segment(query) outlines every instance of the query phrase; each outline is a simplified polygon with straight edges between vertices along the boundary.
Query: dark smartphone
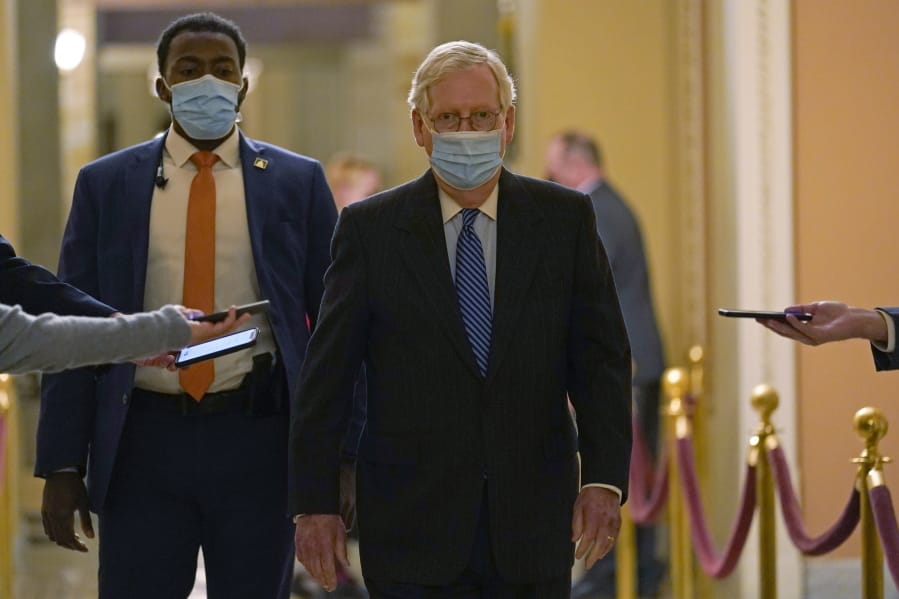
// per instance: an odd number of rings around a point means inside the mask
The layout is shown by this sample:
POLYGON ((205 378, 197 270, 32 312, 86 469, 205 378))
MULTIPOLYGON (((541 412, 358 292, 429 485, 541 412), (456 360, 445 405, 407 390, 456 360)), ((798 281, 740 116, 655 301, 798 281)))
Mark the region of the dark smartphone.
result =
MULTIPOLYGON (((264 300, 247 304, 236 307, 236 314, 238 318, 245 313, 254 314, 267 311, 270 306, 269 300, 264 300)), ((227 317, 228 311, 221 311, 207 314, 192 318, 192 320, 200 322, 219 322, 223 320, 227 317)))
POLYGON ((259 330, 258 328, 252 328, 211 339, 207 341, 183 348, 179 353, 175 361, 175 367, 184 367, 194 363, 210 359, 253 346, 256 342, 259 330))
MULTIPOLYGON (((780 311, 738 310, 719 308, 717 314, 728 317, 749 318, 759 319, 786 320, 786 312, 780 311)), ((808 321, 812 319, 813 315, 809 313, 790 312, 801 321, 808 321)))

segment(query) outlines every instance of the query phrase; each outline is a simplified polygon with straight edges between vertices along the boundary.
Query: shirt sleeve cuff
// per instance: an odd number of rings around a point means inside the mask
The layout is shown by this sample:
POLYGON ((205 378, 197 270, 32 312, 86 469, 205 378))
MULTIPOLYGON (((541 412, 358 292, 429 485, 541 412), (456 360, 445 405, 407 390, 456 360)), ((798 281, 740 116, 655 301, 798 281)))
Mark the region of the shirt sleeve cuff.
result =
POLYGON ((601 483, 592 483, 590 484, 583 485, 582 489, 592 487, 598 487, 607 489, 612 491, 617 494, 620 503, 623 495, 622 490, 615 486, 601 483))
POLYGON ((885 353, 891 353, 895 351, 896 344, 895 343, 895 324, 892 317, 884 311, 878 309, 877 311, 881 316, 883 318, 887 328, 887 341, 886 345, 880 344, 872 341, 872 345, 877 349, 885 353))

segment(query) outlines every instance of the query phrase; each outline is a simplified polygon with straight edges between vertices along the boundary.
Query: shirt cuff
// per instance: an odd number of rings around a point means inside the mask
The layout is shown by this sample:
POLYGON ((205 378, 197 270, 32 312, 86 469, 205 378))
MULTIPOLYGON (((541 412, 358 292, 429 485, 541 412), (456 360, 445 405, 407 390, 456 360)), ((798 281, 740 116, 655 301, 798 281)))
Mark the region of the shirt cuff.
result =
POLYGON ((881 352, 887 353, 891 353, 895 351, 896 344, 895 343, 896 338, 895 331, 895 324, 892 317, 889 314, 882 310, 877 309, 876 311, 881 315, 885 322, 887 330, 887 342, 885 346, 872 341, 872 345, 881 352))
POLYGON ((612 491, 617 494, 620 503, 623 495, 622 490, 617 487, 613 485, 604 484, 600 483, 590 483, 582 486, 582 491, 584 488, 595 487, 604 488, 612 491))

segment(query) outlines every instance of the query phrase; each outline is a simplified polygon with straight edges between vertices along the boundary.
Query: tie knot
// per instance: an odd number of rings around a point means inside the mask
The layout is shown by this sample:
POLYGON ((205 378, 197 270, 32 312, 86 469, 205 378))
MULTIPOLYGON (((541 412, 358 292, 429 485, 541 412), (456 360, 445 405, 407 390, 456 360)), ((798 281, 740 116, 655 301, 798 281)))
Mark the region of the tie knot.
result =
POLYGON ((476 218, 480 211, 477 209, 466 208, 462 210, 463 226, 468 227, 472 226, 476 218))
POLYGON ((215 153, 208 151, 199 151, 190 156, 190 160, 198 169, 211 168, 219 159, 215 153))

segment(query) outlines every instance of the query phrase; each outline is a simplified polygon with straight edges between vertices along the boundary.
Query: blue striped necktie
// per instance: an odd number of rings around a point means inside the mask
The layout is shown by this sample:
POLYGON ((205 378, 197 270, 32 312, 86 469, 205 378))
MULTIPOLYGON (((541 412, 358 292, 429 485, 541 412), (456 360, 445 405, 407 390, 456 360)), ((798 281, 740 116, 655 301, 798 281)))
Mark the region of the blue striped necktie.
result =
POLYGON ((481 242, 473 228, 474 221, 479 213, 478 209, 462 209, 463 226, 457 242, 455 280, 458 302, 464 326, 482 376, 486 375, 491 343, 492 327, 492 312, 484 257, 481 242))

